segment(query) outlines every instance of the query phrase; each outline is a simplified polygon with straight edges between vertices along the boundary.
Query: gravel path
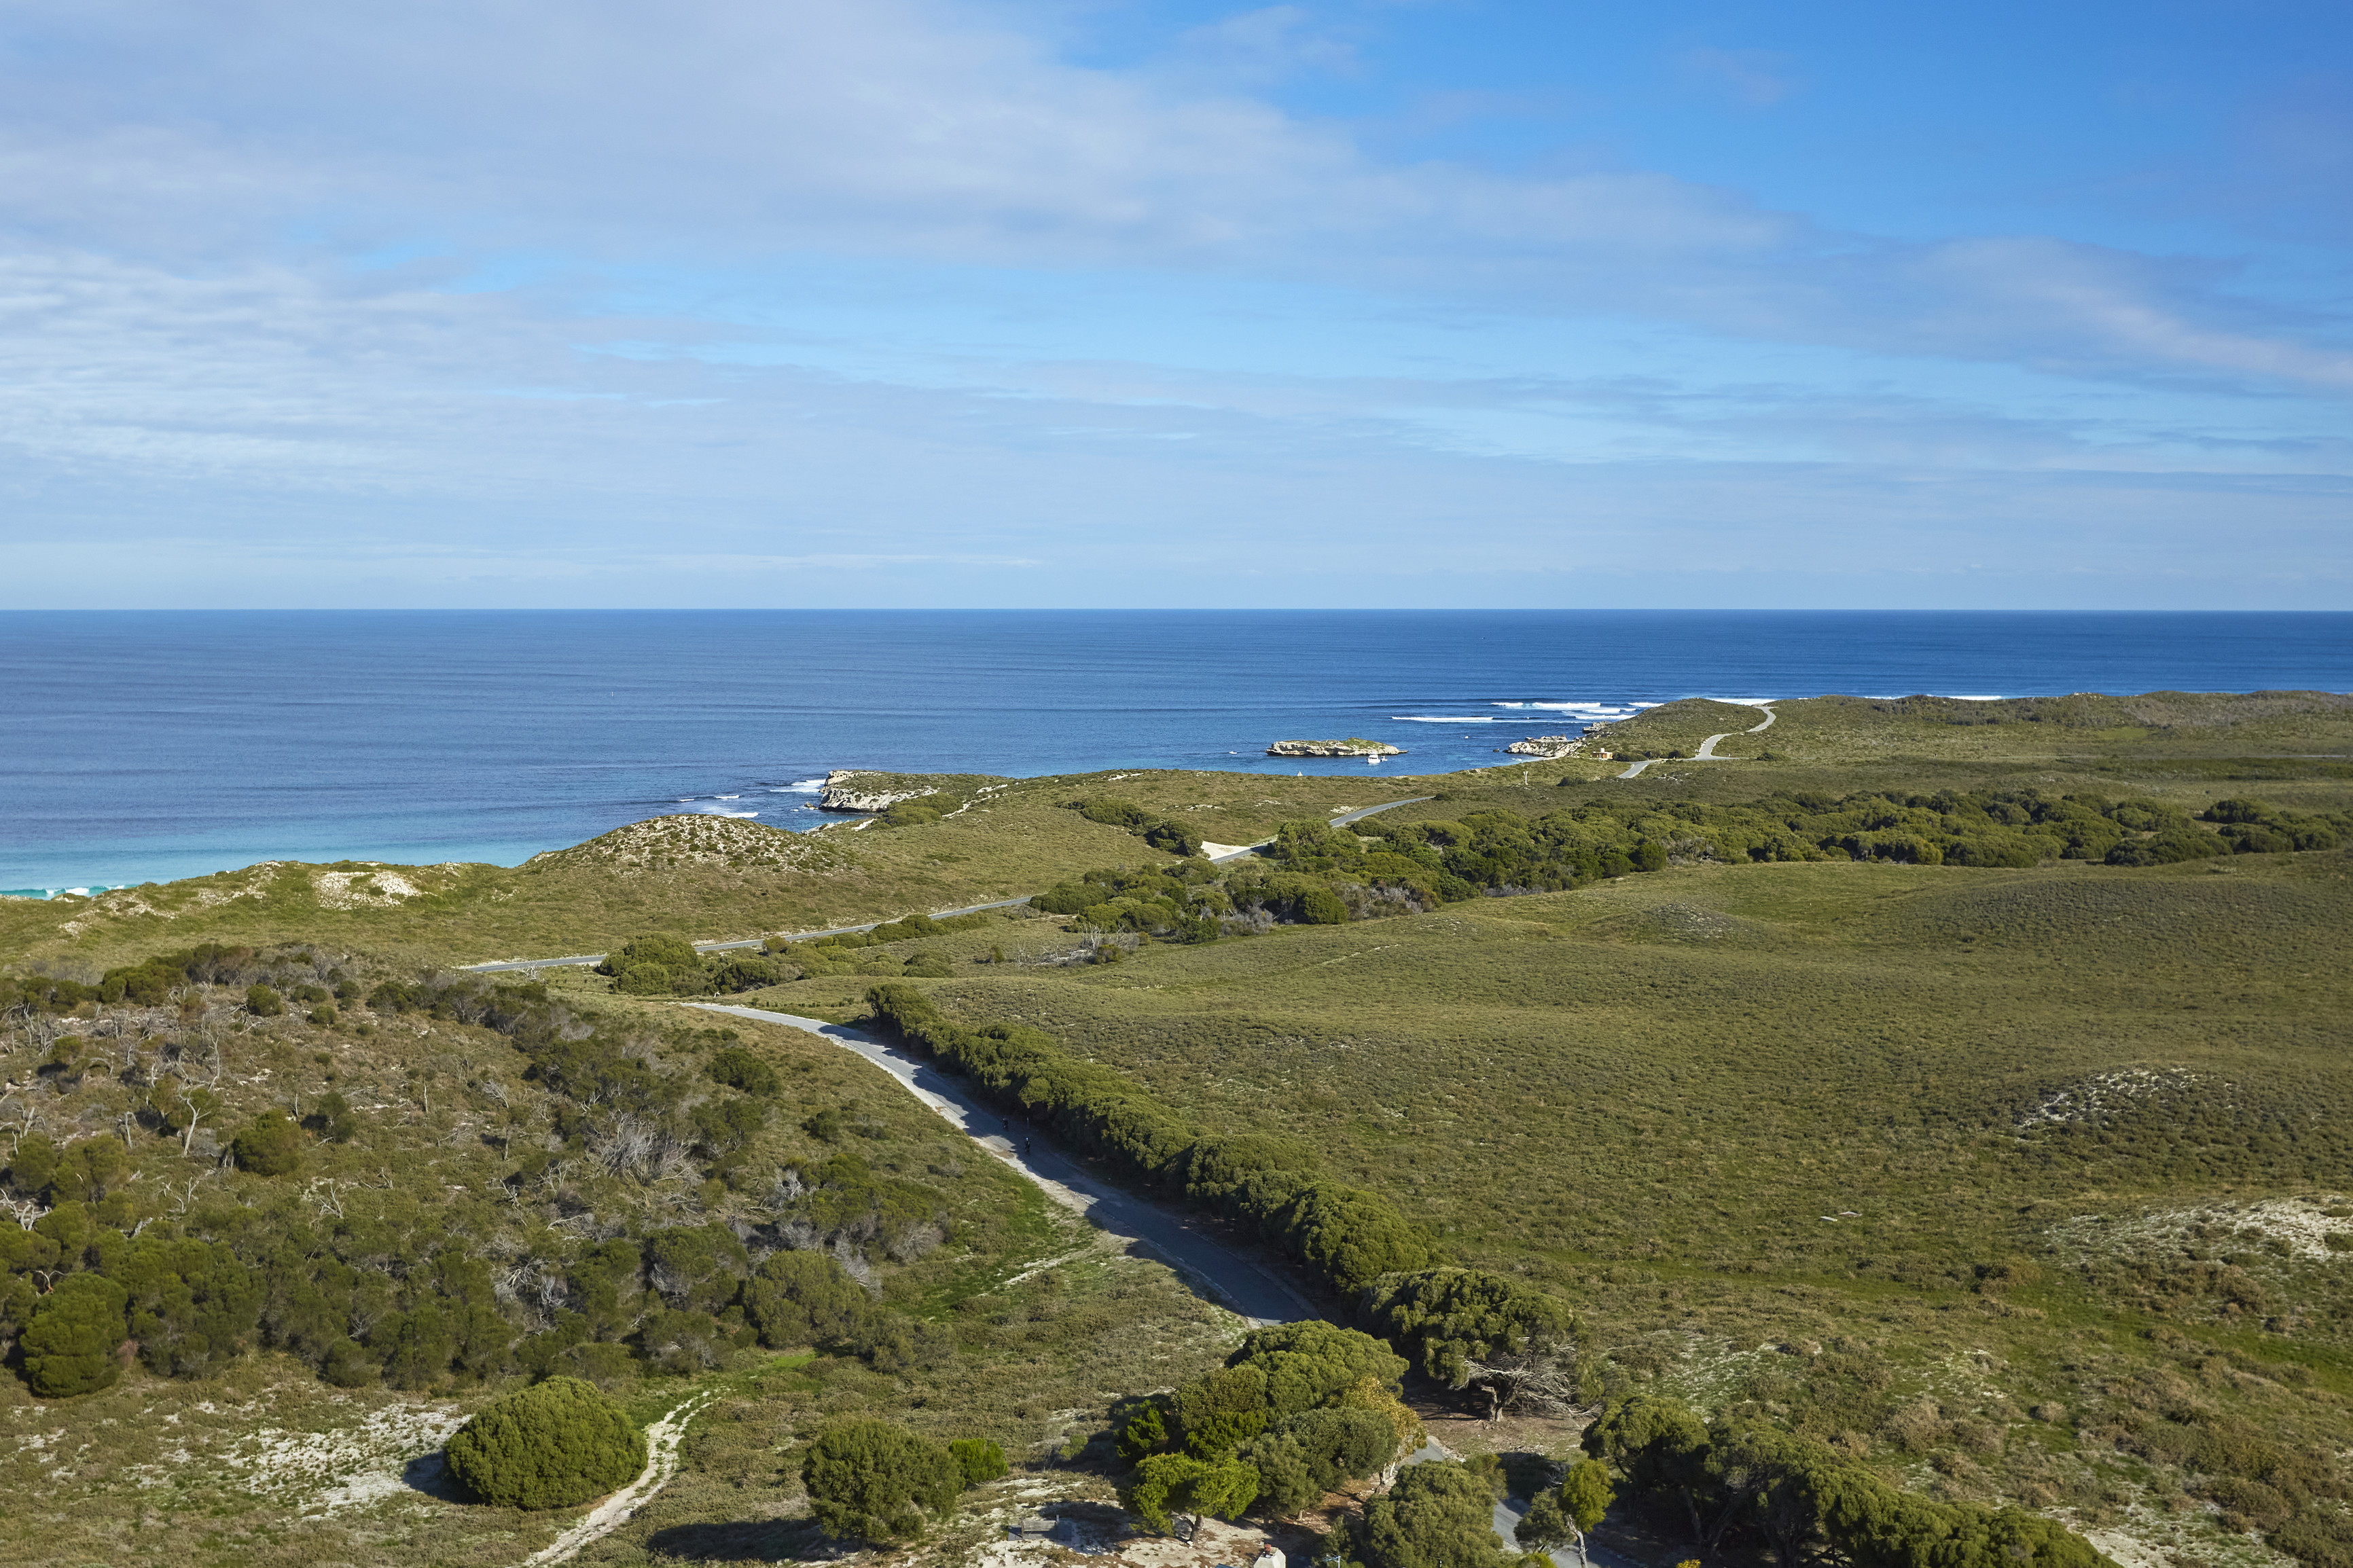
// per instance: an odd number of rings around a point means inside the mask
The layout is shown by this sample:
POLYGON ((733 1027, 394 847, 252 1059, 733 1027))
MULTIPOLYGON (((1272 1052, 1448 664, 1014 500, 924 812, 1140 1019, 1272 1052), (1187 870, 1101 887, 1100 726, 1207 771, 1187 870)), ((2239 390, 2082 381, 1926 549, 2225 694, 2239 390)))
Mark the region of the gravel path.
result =
POLYGON ((857 1030, 809 1017, 729 1005, 695 1002, 687 1005, 715 1013, 803 1029, 855 1052, 891 1075, 899 1084, 997 1160, 1033 1182, 1053 1201, 1106 1231, 1139 1243, 1213 1299, 1257 1326, 1318 1316, 1315 1310, 1284 1282, 1218 1243, 1187 1219, 1131 1195, 1094 1174, 1034 1127, 1008 1121, 979 1100, 966 1083, 910 1052, 857 1030))
POLYGON ((646 1430, 649 1456, 645 1468, 629 1486, 612 1495, 561 1535, 555 1542, 526 1560, 523 1568, 537 1568, 567 1561, 590 1543, 614 1531, 656 1494, 677 1471, 681 1444, 691 1418, 714 1394, 705 1392, 690 1397, 646 1430))

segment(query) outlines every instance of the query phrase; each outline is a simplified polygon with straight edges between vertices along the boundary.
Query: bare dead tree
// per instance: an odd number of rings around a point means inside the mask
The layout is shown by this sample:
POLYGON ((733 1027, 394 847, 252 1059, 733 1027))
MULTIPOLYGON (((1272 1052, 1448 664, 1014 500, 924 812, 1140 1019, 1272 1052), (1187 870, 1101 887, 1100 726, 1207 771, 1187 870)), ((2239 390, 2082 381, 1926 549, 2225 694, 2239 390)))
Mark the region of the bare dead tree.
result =
POLYGON ((9 1133, 12 1158, 24 1137, 31 1134, 38 1129, 37 1111, 29 1099, 11 1092, 0 1100, 0 1130, 9 1133))
POLYGON ((1563 1415, 1577 1410, 1579 1404, 1578 1356, 1574 1342, 1492 1352, 1488 1359, 1465 1363, 1466 1384, 1482 1387, 1490 1400, 1489 1420, 1499 1420, 1505 1410, 1516 1409, 1545 1415, 1563 1415))
POLYGON ((194 1137, 203 1119, 218 1109, 219 1099, 207 1088, 183 1084, 174 1096, 186 1115, 186 1124, 184 1131, 183 1150, 184 1156, 191 1154, 194 1137))
POLYGON ((206 1172, 187 1179, 182 1184, 175 1184, 168 1182, 164 1184, 164 1191, 171 1195, 172 1214, 174 1217, 184 1216, 204 1182, 210 1173, 206 1172))
POLYGON ((319 1177, 307 1184, 302 1194, 302 1201, 315 1205, 322 1217, 331 1215, 338 1219, 344 1217, 343 1193, 355 1183, 319 1177))

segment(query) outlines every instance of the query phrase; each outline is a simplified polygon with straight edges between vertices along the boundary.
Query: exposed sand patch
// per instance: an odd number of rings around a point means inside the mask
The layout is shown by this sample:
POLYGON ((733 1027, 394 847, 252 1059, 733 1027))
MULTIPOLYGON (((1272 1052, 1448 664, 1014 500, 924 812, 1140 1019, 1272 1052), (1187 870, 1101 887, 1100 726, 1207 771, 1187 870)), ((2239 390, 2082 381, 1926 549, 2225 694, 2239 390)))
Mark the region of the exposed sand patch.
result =
POLYGON ((380 868, 363 871, 330 871, 318 873, 313 879, 317 899, 322 908, 343 910, 361 908, 395 908, 406 900, 419 896, 423 890, 399 873, 380 868))
MULTIPOLYGON (((2116 1113, 2152 1100, 2170 1098, 2211 1083, 2210 1077, 2183 1068, 2127 1068, 2101 1073, 2050 1094, 2018 1121, 2015 1130, 2022 1134, 2042 1125, 2072 1123, 2116 1113)), ((2207 1090, 2210 1096, 2221 1086, 2214 1085, 2207 1090)))
POLYGON ((2316 1199, 2297 1197, 2147 1211, 2128 1215, 2078 1215, 2051 1229, 2052 1238, 2084 1255, 2144 1255, 2152 1250, 2178 1250, 2196 1243, 2211 1247, 2234 1242, 2257 1247, 2274 1241, 2285 1247, 2287 1257, 2317 1263, 2353 1258, 2353 1251, 2339 1251, 2327 1245, 2329 1237, 2353 1237, 2353 1214, 2336 1215, 2327 1211, 2348 1207, 2341 1194, 2316 1199))
MULTIPOLYGON (((412 1462, 440 1448, 466 1418, 455 1406, 433 1405, 392 1405, 371 1412, 352 1426, 323 1431, 294 1431, 267 1426, 237 1439, 227 1450, 205 1458, 237 1474, 252 1491, 289 1501, 304 1500, 301 1512, 311 1517, 371 1504, 412 1490, 404 1475, 412 1462)), ((174 1468, 194 1461, 184 1447, 165 1455, 166 1464, 126 1468, 123 1475, 141 1487, 170 1486, 174 1468)))

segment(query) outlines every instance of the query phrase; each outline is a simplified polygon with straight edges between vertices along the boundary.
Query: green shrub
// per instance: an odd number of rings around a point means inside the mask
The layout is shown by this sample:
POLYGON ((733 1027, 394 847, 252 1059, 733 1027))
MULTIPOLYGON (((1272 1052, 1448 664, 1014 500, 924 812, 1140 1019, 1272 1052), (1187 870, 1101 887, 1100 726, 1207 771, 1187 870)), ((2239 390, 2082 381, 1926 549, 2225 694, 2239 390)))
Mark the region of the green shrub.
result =
POLYGON ((17 1143, 7 1171, 9 1184, 21 1194, 34 1196, 47 1190, 54 1179, 59 1156, 53 1141, 45 1134, 36 1132, 24 1135, 17 1143))
POLYGON ((699 968, 702 957, 687 940, 673 935, 651 933, 624 943, 617 961, 607 959, 617 966, 638 963, 648 963, 669 969, 699 968))
POLYGON ((120 1375, 121 1364, 116 1353, 127 1337, 125 1309, 129 1297, 122 1286, 99 1275, 77 1272, 68 1276, 39 1301, 20 1340, 26 1379, 36 1395, 53 1398, 83 1394, 111 1386, 120 1375))
POLYGON ((2218 837, 2204 833, 2186 825, 2163 828, 2148 838, 2122 840, 2112 847, 2104 858, 2108 865, 2139 867, 2168 864, 2230 854, 2232 847, 2218 837))
POLYGON ((255 1016, 270 1017, 281 1016, 284 1011, 283 1002, 279 994, 267 985, 257 984, 248 987, 246 997, 247 1009, 255 1016))
POLYGON ((1432 1462, 1409 1467, 1388 1495, 1368 1500, 1358 1516, 1343 1515, 1327 1539, 1326 1549, 1356 1568, 1507 1568, 1516 1558, 1504 1548, 1493 1527, 1493 1495, 1487 1482, 1461 1464, 1432 1462))
POLYGON ((253 1118, 234 1136, 230 1151, 239 1168, 266 1177, 290 1173, 299 1166, 305 1140, 299 1126, 286 1111, 273 1108, 253 1118))
POLYGON ((1134 803, 1113 796, 1092 796, 1071 804, 1084 818, 1102 824, 1132 830, 1141 829, 1154 820, 1150 813, 1134 803))
POLYGON ((368 1352, 354 1340, 343 1337, 330 1345, 322 1363, 321 1373, 325 1381, 336 1387, 355 1388, 375 1384, 381 1378, 381 1368, 368 1352))
POLYGON ((339 1092, 329 1091, 313 1100, 311 1112, 303 1119, 303 1125, 332 1142, 347 1143, 358 1134, 362 1124, 347 1099, 339 1092))
POLYGON ((674 1309, 713 1315, 732 1303, 744 1277, 750 1272, 747 1250, 728 1226, 716 1221, 699 1226, 676 1226, 655 1231, 645 1239, 644 1253, 649 1283, 674 1309))
POLYGON ((729 1047, 716 1053, 706 1068, 707 1076, 717 1082, 748 1094, 768 1096, 777 1094, 782 1083, 774 1068, 754 1053, 739 1047, 729 1047))
POLYGON ((96 1205, 132 1170, 131 1157, 121 1143, 111 1136, 80 1140, 69 1145, 58 1159, 52 1184, 60 1199, 96 1205))
POLYGON ((961 1468, 966 1488, 976 1487, 1003 1477, 1008 1473, 1008 1467, 999 1445, 992 1440, 978 1438, 953 1440, 947 1447, 961 1468))
POLYGON ((835 1258, 815 1250, 776 1252, 760 1265, 744 1289, 745 1314, 768 1349, 784 1349, 805 1345, 828 1349, 854 1342, 860 1338, 875 1310, 865 1292, 835 1258))
POLYGON ((647 1442, 619 1405, 585 1381, 557 1376, 497 1401, 472 1417, 447 1445, 448 1470, 480 1499, 498 1505, 532 1510, 569 1507, 617 1489, 644 1469, 647 1442))
POLYGON ((1166 1419, 1158 1403, 1148 1403, 1130 1415, 1121 1426, 1115 1441, 1115 1449, 1122 1460, 1133 1465, 1154 1453, 1166 1450, 1168 1441, 1166 1419))
POLYGON ((1786 1562, 1818 1538, 1855 1568, 1898 1568, 1927 1562, 1945 1568, 2094 1568, 2103 1561, 2090 1543, 2055 1521, 2016 1509, 1938 1501, 1901 1489, 1821 1443, 1728 1420, 1708 1426, 1678 1400, 1638 1393, 1613 1402, 1581 1438, 1586 1453, 1619 1469, 1633 1490, 1651 1494, 1660 1505, 1728 1548, 1746 1534, 1786 1562))
POLYGON ((1203 842, 1199 834, 1185 825, 1170 820, 1162 820, 1143 830, 1143 837, 1147 846, 1187 858, 1201 854, 1203 842))
POLYGON ((1166 1533, 1172 1528, 1173 1515, 1179 1512, 1234 1519, 1249 1509, 1259 1494, 1258 1472, 1236 1459, 1204 1460, 1187 1454, 1166 1454, 1145 1458, 1121 1494, 1123 1504, 1153 1530, 1166 1533))
POLYGON ((871 1418, 844 1421, 820 1435, 803 1461, 802 1478, 818 1523, 830 1534, 881 1546, 920 1539, 930 1525, 949 1516, 965 1484, 965 1470, 946 1447, 891 1423, 871 1418))
POLYGON ((1515 1280, 1477 1268, 1441 1268, 1381 1277, 1366 1292, 1360 1312, 1369 1327, 1408 1356, 1422 1374, 1459 1390, 1472 1381, 1472 1363, 1493 1362, 1502 1355, 1542 1354, 1567 1344, 1577 1332, 1577 1318, 1566 1305, 1515 1280))
POLYGON ((1395 1457, 1398 1437, 1390 1421, 1379 1412, 1364 1408, 1318 1408, 1293 1416, 1241 1447, 1236 1457, 1260 1477, 1260 1511, 1285 1518, 1298 1514, 1347 1480, 1374 1476, 1395 1457))
POLYGON ((595 972, 615 977, 615 990, 628 994, 649 995, 701 994, 708 985, 704 958, 683 938, 651 932, 624 944, 617 952, 609 953, 595 972))
MULTIPOLYGON (((762 957, 735 955, 725 957, 706 967, 700 986, 716 994, 734 994, 783 984, 801 976, 798 966, 762 957)), ((674 972, 673 987, 681 990, 676 975, 690 975, 689 984, 692 985, 691 972, 674 972)))

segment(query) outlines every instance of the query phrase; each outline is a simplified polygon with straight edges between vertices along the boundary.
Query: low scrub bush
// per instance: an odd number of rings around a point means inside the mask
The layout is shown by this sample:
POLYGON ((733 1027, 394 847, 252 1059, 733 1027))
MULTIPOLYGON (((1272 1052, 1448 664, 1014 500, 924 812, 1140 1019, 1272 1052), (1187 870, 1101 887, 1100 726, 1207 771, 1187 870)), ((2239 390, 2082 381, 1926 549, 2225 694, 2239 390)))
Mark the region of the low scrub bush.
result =
POLYGON ((555 1377, 495 1402, 473 1416, 447 1445, 447 1463, 451 1473, 477 1497, 497 1505, 531 1510, 569 1507, 618 1489, 645 1468, 647 1441, 617 1405, 589 1384, 569 1377, 555 1377))
POLYGON ((1936 1501, 1899 1489, 1825 1445, 1769 1429, 1722 1420, 1710 1426, 1672 1397, 1640 1393, 1612 1402, 1581 1438, 1586 1452, 1616 1470, 1700 1552, 1710 1556, 1738 1547, 1765 1547, 1782 1562, 1799 1561, 1817 1541, 1860 1568, 1897 1568, 1924 1562, 1947 1568, 2097 1568, 2103 1558, 2090 1543, 2055 1521, 2018 1509, 1936 1501))
POLYGON ((1183 858, 1199 856, 1203 842, 1198 832, 1180 821, 1158 817, 1139 805, 1113 796, 1091 796, 1067 804, 1088 820, 1119 827, 1139 836, 1149 847, 1183 858))
POLYGON ((885 1546, 918 1540, 934 1524, 949 1516, 966 1483, 965 1468, 947 1447, 881 1419, 859 1419, 842 1422, 821 1434, 805 1457, 801 1475, 818 1521, 830 1535, 885 1546))

